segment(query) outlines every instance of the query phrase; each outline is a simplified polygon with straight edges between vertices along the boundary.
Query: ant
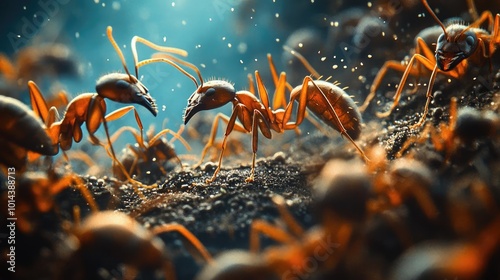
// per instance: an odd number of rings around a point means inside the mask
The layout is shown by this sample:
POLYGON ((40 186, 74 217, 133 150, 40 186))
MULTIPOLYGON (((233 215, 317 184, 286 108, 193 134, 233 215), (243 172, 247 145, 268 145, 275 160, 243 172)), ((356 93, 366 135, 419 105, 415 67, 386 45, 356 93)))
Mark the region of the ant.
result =
POLYGON ((1 131, 0 141, 3 147, 0 152, 0 162, 5 165, 14 167, 19 171, 25 169, 27 160, 31 155, 30 151, 37 154, 50 155, 55 155, 57 152, 57 146, 53 145, 47 129, 33 111, 28 108, 25 104, 14 98, 0 95, 0 133, 1 131))
POLYGON ((375 145, 367 151, 371 160, 367 165, 367 170, 372 176, 373 190, 374 196, 369 203, 369 209, 371 213, 380 213, 384 211, 405 205, 413 210, 413 201, 417 203, 414 205, 419 207, 414 210, 424 214, 429 221, 435 221, 438 217, 439 213, 438 208, 434 202, 431 195, 431 190, 433 179, 433 172, 423 163, 418 160, 408 157, 402 158, 398 158, 392 161, 388 161, 386 152, 382 146, 375 145))
MULTIPOLYGON (((424 6, 441 28, 443 32, 438 38, 436 44, 436 50, 434 53, 421 37, 417 37, 417 44, 414 55, 411 58, 406 66, 402 65, 395 61, 389 61, 384 64, 376 76, 370 89, 370 93, 360 108, 362 112, 366 109, 370 102, 375 96, 376 91, 380 84, 388 69, 393 69, 404 73, 394 96, 394 102, 389 110, 385 112, 378 112, 377 117, 388 117, 398 104, 406 81, 410 74, 420 76, 421 65, 431 73, 426 95, 426 102, 423 113, 419 121, 412 128, 418 128, 424 123, 432 97, 432 90, 437 74, 442 73, 450 77, 457 79, 464 75, 470 62, 473 63, 482 64, 485 60, 489 60, 490 66, 490 71, 492 70, 491 57, 500 43, 500 14, 497 14, 493 20, 493 14, 489 11, 484 11, 480 17, 468 26, 460 23, 453 23, 445 26, 431 9, 426 0, 421 0, 424 6), (490 30, 485 30, 479 27, 487 21, 490 30)), ((469 6, 474 6, 471 1, 469 6)))
POLYGON ((453 154, 457 154, 461 146, 471 146, 475 140, 490 138, 495 138, 500 128, 500 119, 496 114, 491 111, 481 112, 470 107, 464 107, 458 110, 458 99, 454 96, 450 101, 449 118, 448 123, 440 123, 437 127, 429 123, 425 125, 422 133, 418 136, 411 137, 403 144, 401 149, 396 156, 401 157, 413 143, 421 144, 430 139, 430 140, 436 151, 444 153, 448 161, 453 154))
MULTIPOLYGON (((220 170, 228 136, 233 130, 252 134, 252 149, 253 155, 250 176, 246 178, 246 182, 254 181, 256 155, 258 147, 258 136, 259 130, 266 138, 271 139, 272 135, 271 131, 282 133, 286 130, 295 130, 302 122, 306 114, 306 109, 310 110, 324 122, 338 131, 351 142, 366 160, 366 157, 361 149, 354 141, 360 134, 361 116, 354 101, 337 85, 321 80, 314 80, 309 75, 304 78, 302 85, 296 87, 291 90, 290 100, 287 104, 285 100, 286 82, 286 73, 282 71, 278 78, 273 79, 276 87, 273 108, 270 107, 269 96, 258 71, 254 71, 257 84, 257 91, 261 99, 259 100, 253 92, 244 90, 236 91, 233 85, 223 80, 212 80, 204 83, 198 69, 193 68, 200 78, 201 84, 188 100, 188 104, 184 114, 184 123, 187 124, 192 117, 200 111, 218 108, 230 102, 234 105, 231 117, 219 113, 215 118, 212 127, 211 136, 202 153, 200 162, 202 161, 209 147, 213 146, 219 121, 224 121, 227 125, 218 162, 218 166, 211 178, 206 180, 206 184, 213 182, 220 170), (295 121, 290 121, 296 100, 298 104, 297 117, 295 121), (284 103, 285 108, 275 108, 284 103), (237 118, 240 122, 236 122, 237 118)), ((268 57, 273 77, 278 77, 270 54, 268 57)), ((293 51, 309 69, 313 69, 302 56, 293 51)))
POLYGON ((0 53, 0 73, 8 83, 20 86, 24 84, 28 80, 37 79, 43 76, 57 76, 61 75, 76 76, 81 75, 78 64, 69 48, 63 44, 54 43, 52 44, 46 44, 24 47, 16 55, 15 61, 11 61, 8 57, 0 53))
POLYGON ((31 171, 23 173, 19 180, 18 190, 19 194, 18 209, 17 215, 19 222, 19 230, 24 233, 31 233, 37 228, 42 226, 37 224, 40 219, 41 214, 47 213, 55 209, 55 201, 56 195, 60 193, 67 188, 72 187, 80 191, 85 200, 89 206, 91 211, 97 212, 98 208, 97 204, 81 178, 72 172, 63 176, 57 175, 53 168, 45 172, 36 171, 36 172, 31 171))
POLYGON ((84 279, 93 279, 92 274, 103 268, 113 269, 121 264, 125 265, 125 273, 138 274, 137 269, 146 270, 163 270, 165 279, 175 279, 175 270, 164 243, 158 236, 168 232, 177 232, 190 243, 207 263, 212 263, 212 257, 198 239, 188 230, 183 226, 176 223, 160 225, 150 229, 145 228, 137 221, 124 213, 113 211, 103 211, 89 215, 80 226, 78 211, 76 215, 76 225, 69 236, 68 241, 70 248, 74 248, 60 272, 59 279, 72 279, 85 276, 84 279))
MULTIPOLYGON (((128 131, 133 135, 136 140, 136 144, 132 145, 128 144, 122 156, 121 161, 122 165, 127 169, 130 175, 136 174, 140 176, 151 170, 158 170, 164 175, 167 173, 164 167, 164 164, 171 159, 175 159, 182 168, 182 163, 175 151, 173 145, 173 140, 179 140, 185 146, 188 151, 191 149, 190 146, 180 135, 183 131, 184 127, 181 127, 178 132, 173 132, 168 129, 164 129, 155 134, 154 126, 151 125, 149 130, 146 133, 146 139, 142 143, 140 134, 135 128, 128 126, 123 126, 112 135, 110 139, 113 144, 123 132, 128 131), (170 141, 167 141, 163 136, 168 133, 175 137, 170 141)), ((125 175, 121 173, 122 169, 117 169, 115 172, 119 179, 125 179, 125 175)), ((150 172, 155 174, 155 172, 150 172)))
MULTIPOLYGON (((136 43, 140 42, 159 51, 168 52, 186 56, 187 52, 180 49, 159 46, 138 36, 134 36, 131 41, 134 60, 135 76, 130 74, 125 62, 124 56, 112 35, 112 27, 108 26, 106 35, 119 56, 126 73, 110 73, 99 78, 96 85, 96 93, 85 93, 78 96, 69 103, 61 120, 57 120, 57 112, 54 108, 49 109, 40 91, 33 82, 28 83, 34 112, 41 117, 44 122, 50 125, 49 132, 53 142, 59 144, 62 150, 71 149, 72 141, 80 142, 82 138, 81 124, 85 123, 92 143, 99 145, 100 141, 93 135, 103 122, 108 142, 111 143, 107 126, 107 122, 120 118, 129 111, 134 110, 136 121, 141 132, 141 144, 143 137, 143 125, 137 112, 133 106, 128 106, 114 111, 105 116, 106 108, 105 98, 122 103, 135 103, 143 106, 156 116, 158 111, 156 103, 149 93, 147 88, 137 79, 139 67, 156 61, 151 59, 138 62, 136 43)), ((109 145, 111 155, 114 163, 120 166, 125 175, 125 170, 116 158, 113 146, 109 145)), ((129 181, 133 181, 128 175, 129 181)))

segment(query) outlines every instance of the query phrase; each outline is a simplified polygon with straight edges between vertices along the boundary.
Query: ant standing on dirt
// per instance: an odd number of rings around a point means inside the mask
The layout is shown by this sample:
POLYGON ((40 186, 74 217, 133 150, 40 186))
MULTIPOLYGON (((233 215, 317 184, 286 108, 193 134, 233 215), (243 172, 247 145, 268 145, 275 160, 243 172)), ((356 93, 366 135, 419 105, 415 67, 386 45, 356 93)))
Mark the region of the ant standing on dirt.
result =
POLYGON ((490 11, 485 11, 478 19, 468 26, 461 23, 453 23, 447 26, 442 23, 427 3, 427 0, 421 0, 424 6, 441 28, 443 32, 437 39, 436 48, 434 53, 422 38, 418 37, 415 53, 411 58, 406 66, 400 64, 393 61, 386 62, 377 75, 370 89, 370 93, 360 108, 363 112, 374 97, 377 89, 380 85, 384 76, 388 69, 393 69, 399 71, 404 72, 394 96, 394 102, 388 111, 376 113, 378 117, 385 117, 389 116, 399 103, 402 92, 407 79, 410 74, 420 76, 421 66, 431 72, 431 74, 426 95, 426 102, 423 113, 419 121, 412 128, 419 128, 425 121, 429 106, 433 95, 432 91, 435 80, 438 73, 442 73, 447 76, 457 79, 465 75, 467 69, 470 64, 479 65, 484 64, 485 61, 489 61, 490 71, 492 67, 491 58, 500 44, 500 13, 494 17, 490 11), (486 22, 490 30, 485 30, 479 27, 486 22))

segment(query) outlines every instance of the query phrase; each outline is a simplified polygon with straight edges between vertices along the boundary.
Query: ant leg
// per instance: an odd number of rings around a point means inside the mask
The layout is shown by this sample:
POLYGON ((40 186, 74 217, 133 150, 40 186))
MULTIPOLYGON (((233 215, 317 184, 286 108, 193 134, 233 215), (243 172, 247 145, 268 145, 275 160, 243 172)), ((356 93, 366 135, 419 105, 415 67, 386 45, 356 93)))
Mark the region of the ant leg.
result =
MULTIPOLYGON (((263 83, 259 73, 258 71, 255 71, 255 76, 257 84, 257 88, 258 94, 263 105, 267 113, 270 118, 269 120, 270 122, 274 122, 275 120, 275 116, 272 111, 270 107, 269 100, 269 96, 266 88, 263 83)), ((286 78, 286 76, 283 72, 279 79, 283 78, 286 78)))
POLYGON ((488 55, 486 52, 486 47, 484 46, 484 42, 480 39, 479 39, 483 46, 482 45, 483 51, 483 56, 485 57, 489 57, 490 63, 490 72, 493 72, 492 68, 492 63, 491 58, 493 54, 499 46, 500 44, 500 14, 496 14, 494 22, 492 28, 491 34, 488 39, 489 43, 488 48, 488 55))
POLYGON ((457 108, 458 100, 456 97, 452 97, 450 103, 449 123, 447 128, 445 129, 445 133, 442 132, 442 138, 445 139, 445 148, 447 152, 447 157, 446 155, 447 160, 451 157, 452 151, 456 148, 455 137, 455 129, 458 116, 458 110, 457 108))
POLYGON ((183 128, 181 128, 180 131, 180 133, 179 132, 174 132, 169 129, 164 129, 159 132, 148 141, 148 145, 150 146, 154 143, 162 136, 168 133, 174 137, 173 139, 179 140, 189 152, 191 150, 191 146, 188 143, 180 134, 181 132, 182 133, 183 128))
POLYGON ((203 258, 207 263, 212 263, 214 262, 213 258, 205 247, 198 238, 185 227, 183 225, 175 223, 170 224, 166 224, 155 227, 150 231, 155 235, 157 235, 168 232, 176 232, 182 235, 197 251, 203 258))
POLYGON ((405 152, 409 149, 411 145, 415 143, 419 143, 420 144, 425 142, 429 137, 429 135, 433 135, 432 132, 434 128, 429 122, 420 133, 419 135, 413 136, 407 139, 404 143, 401 148, 398 152, 395 157, 398 158, 402 157, 405 152))
POLYGON ((144 194, 139 190, 138 186, 146 188, 150 187, 139 182, 131 178, 127 171, 120 161, 117 159, 116 154, 112 145, 106 118, 104 116, 105 108, 105 103, 103 98, 96 94, 92 99, 89 105, 89 109, 87 114, 87 118, 86 122, 89 133, 89 137, 95 141, 99 141, 93 134, 101 122, 104 126, 104 128, 109 147, 109 152, 111 156, 112 161, 120 168, 127 179, 127 181, 133 185, 135 191, 141 198, 145 198, 144 194))
POLYGON ((474 18, 474 22, 473 22, 468 26, 473 27, 481 28, 481 24, 482 25, 485 23, 489 24, 488 25, 488 29, 491 33, 493 31, 494 25, 494 21, 492 13, 489 11, 484 11, 479 17, 476 10, 476 18, 474 18))
POLYGON ((271 73, 275 87, 275 91, 273 99, 273 111, 281 107, 286 107, 287 103, 285 94, 287 89, 291 92, 293 88, 286 80, 286 73, 281 71, 279 78, 278 77, 277 71, 271 55, 268 53, 268 60, 271 73))
POLYGON ((300 237, 304 235, 304 229, 298 223, 288 210, 286 204, 285 200, 282 196, 278 195, 276 195, 272 197, 273 204, 274 203, 277 207, 281 217, 288 227, 294 234, 296 237, 300 237))
POLYGON ((72 174, 64 177, 57 181, 57 183, 51 186, 51 195, 53 196, 59 193, 64 189, 74 184, 74 187, 79 190, 87 202, 90 208, 94 213, 99 211, 97 204, 86 186, 81 178, 74 174, 72 174))
POLYGON ((106 105, 104 98, 98 95, 99 94, 94 94, 91 98, 88 105, 87 114, 85 122, 87 130, 89 133, 89 137, 97 143, 99 143, 98 139, 94 135, 94 134, 105 119, 106 105))
POLYGON ((286 107, 287 104, 285 92, 286 92, 286 85, 288 84, 286 81, 286 73, 282 72, 276 85, 276 87, 273 100, 273 109, 275 110, 286 107))
POLYGON ((142 122, 134 106, 128 106, 121 108, 114 111, 110 113, 105 116, 105 119, 107 122, 116 120, 124 116, 124 115, 132 110, 134 111, 136 122, 140 131, 140 142, 139 140, 137 141, 139 145, 144 145, 143 126, 142 122))
POLYGON ((355 142, 347 132, 347 130, 345 129, 332 105, 326 96, 322 91, 310 77, 306 77, 316 88, 321 94, 321 95, 328 105, 327 108, 330 112, 334 119, 338 125, 340 133, 348 139, 354 146, 358 151, 364 160, 367 162, 369 161, 364 152, 355 142))
MULTIPOLYGON (((230 119, 229 117, 221 113, 218 113, 215 117, 213 122, 212 125, 211 133, 209 137, 209 139, 202 151, 200 160, 192 168, 196 168, 201 165, 202 162, 208 151, 208 149, 214 145, 214 143, 218 129, 219 121, 220 120, 227 124, 229 123, 230 119)), ((234 129, 239 132, 247 133, 248 131, 240 124, 239 123, 235 123, 234 125, 234 129)))
POLYGON ((276 68, 274 62, 272 58, 272 55, 268 53, 267 56, 268 61, 272 78, 273 78, 273 82, 275 86, 276 88, 278 84, 278 77, 276 68))
MULTIPOLYGON (((439 132, 432 124, 427 124, 422 131, 419 136, 415 136, 411 137, 403 144, 401 149, 396 155, 397 158, 401 157, 404 152, 409 148, 411 144, 416 143, 422 143, 430 137, 430 139, 434 147, 437 151, 442 151, 446 149, 447 159, 455 147, 453 135, 457 117, 457 98, 452 96, 450 104, 450 111, 449 122, 448 126, 442 124, 439 128, 439 132)), ((416 124, 415 127, 419 127, 416 124)))
MULTIPOLYGON (((389 116, 399 103, 400 97, 406 81, 413 68, 413 64, 416 62, 420 62, 423 66, 430 70, 430 69, 437 69, 437 64, 426 57, 420 54, 414 54, 410 60, 399 84, 396 92, 393 98, 394 102, 389 110, 385 112, 377 112, 377 117, 381 118, 389 116)), ((435 70, 433 72, 434 78, 437 71, 435 70)), ((429 84, 428 91, 433 87, 429 84)))
POLYGON ((1 73, 10 81, 14 81, 16 80, 17 72, 16 74, 17 71, 9 59, 5 55, 1 54, 0 55, 0 73, 1 73))
MULTIPOLYGON (((433 96, 432 95, 432 90, 438 70, 437 64, 436 64, 432 73, 430 79, 426 95, 427 98, 423 113, 418 123, 412 126, 411 129, 416 129, 420 127, 424 122, 426 118, 426 116, 428 112, 428 108, 430 104, 430 102, 433 96)), ((391 110, 392 112, 392 107, 391 110)))
MULTIPOLYGON (((224 151, 226 147, 226 142, 229 135, 233 130, 236 127, 238 131, 238 127, 236 124, 236 119, 242 107, 238 105, 234 107, 232 114, 227 124, 226 130, 222 144, 222 145, 217 168, 211 178, 206 180, 207 185, 208 184, 214 181, 218 173, 220 172, 224 151)), ((213 137, 212 136, 209 142, 213 142, 217 130, 213 125, 212 129, 212 133, 213 137)), ((239 128, 243 128, 245 127, 241 127, 239 128)), ((245 132, 247 132, 246 129, 245 132)), ((215 119, 214 122, 215 124, 215 119)), ((208 142, 207 145, 208 147, 208 142)))
POLYGON ((292 231, 293 235, 281 228, 271 224, 269 222, 259 219, 253 221, 251 225, 250 234, 250 251, 254 253, 258 253, 260 249, 260 241, 259 234, 263 234, 267 236, 272 239, 281 243, 290 243, 295 241, 299 238, 303 236, 305 231, 297 222, 288 210, 284 198, 281 196, 277 195, 272 197, 273 203, 277 206, 280 216, 286 224, 288 228, 292 231))
POLYGON ((247 76, 248 81, 249 85, 249 87, 248 91, 252 93, 254 95, 256 95, 255 87, 253 77, 250 73, 247 76))
POLYGON ((260 128, 261 132, 266 138, 270 139, 272 136, 269 123, 259 110, 253 110, 252 133, 252 164, 250 176, 245 179, 245 182, 249 183, 254 181, 255 166, 257 150, 258 150, 258 129, 260 128))
POLYGON ((54 107, 58 108, 65 107, 69 104, 68 94, 66 91, 62 90, 61 90, 55 94, 52 95, 52 96, 47 103, 48 105, 48 107, 54 107))
MULTIPOLYGON (((128 112, 134 110, 135 115, 137 123, 141 132, 140 134, 137 130, 130 126, 124 126, 120 128, 112 135, 108 139, 108 143, 104 145, 99 143, 98 144, 102 145, 108 153, 108 154, 112 159, 116 158, 117 159, 114 155, 114 150, 111 149, 113 144, 123 132, 128 131, 133 135, 137 143, 141 148, 145 149, 146 147, 144 143, 143 136, 143 130, 142 123, 138 115, 133 106, 128 106, 116 110, 110 113, 103 118, 107 122, 116 120, 120 118, 128 112)), ((121 179, 125 178, 129 180, 132 168, 125 174, 125 169, 119 167, 122 175, 118 175, 121 179)), ((115 160, 113 160, 113 164, 117 164, 115 160)), ((136 157, 135 161, 138 159, 136 157)))
MULTIPOLYGON (((127 179, 128 182, 131 183, 135 191, 139 196, 140 198, 145 199, 145 197, 143 193, 139 190, 138 186, 146 188, 151 187, 146 185, 145 185, 138 181, 131 178, 130 175, 121 162, 117 159, 116 154, 112 145, 110 141, 110 137, 107 122, 105 118, 102 118, 102 123, 103 121, 104 128, 108 142, 109 147, 109 151, 110 151, 113 163, 118 165, 118 166, 127 179)), ((151 186, 155 188, 155 185, 151 186)))
MULTIPOLYGON (((127 144, 126 147, 128 150, 129 151, 135 155, 133 158, 133 160, 129 167, 127 171, 128 176, 130 176, 132 173, 132 177, 135 169, 136 169, 138 162, 141 157, 144 162, 146 160, 144 154, 141 154, 137 149, 136 151, 135 147, 129 144, 127 144)), ((117 177, 122 180, 127 178, 127 176, 122 173, 122 177, 117 177)), ((140 176, 140 170, 137 170, 137 176, 140 176)))
POLYGON ((298 59, 311 74, 315 79, 320 79, 321 75, 317 72, 307 60, 307 59, 300 54, 300 53, 285 45, 283 47, 284 50, 288 51, 298 59))
POLYGON ((475 0, 467 0, 468 11, 473 21, 476 22, 479 17, 474 1, 475 0))
MULTIPOLYGON (((115 143, 118 138, 126 131, 128 131, 132 134, 136 141, 138 145, 139 145, 143 148, 145 148, 145 147, 144 143, 141 143, 141 137, 136 129, 130 126, 122 126, 110 136, 110 143, 115 143)), ((108 148, 108 146, 105 147, 108 148)))
POLYGON ((41 118, 42 122, 46 124, 47 126, 47 119, 49 115, 49 108, 44 97, 36 83, 30 80, 29 82, 28 80, 28 85, 31 103, 33 112, 39 117, 41 118))
POLYGON ((500 14, 496 14, 494 24, 492 30, 492 38, 490 41, 491 47, 490 45, 490 50, 494 50, 495 49, 494 47, 495 45, 500 44, 500 14))
MULTIPOLYGON (((273 109, 275 110, 281 107, 286 107, 287 103, 285 94, 286 88, 290 92, 294 89, 286 80, 286 73, 282 72, 278 80, 276 68, 272 59, 272 55, 268 54, 268 59, 271 71, 276 88, 273 100, 273 109)), ((288 51, 298 59, 310 73, 314 77, 319 79, 321 76, 309 63, 301 54, 295 51, 287 46, 282 47, 288 51)), ((304 117, 312 124, 316 127, 316 129, 325 135, 328 135, 327 131, 320 124, 315 118, 311 116, 307 110, 304 117)), ((297 135, 301 135, 300 129, 297 127, 294 129, 297 135)))
POLYGON ((306 76, 303 81, 301 90, 299 96, 295 95, 292 95, 289 102, 285 108, 285 111, 283 115, 283 129, 287 130, 294 129, 300 125, 303 121, 307 106, 308 88, 308 82, 313 79, 308 76, 306 76), (288 122, 290 121, 294 106, 294 102, 298 97, 298 105, 299 107, 297 113, 296 120, 293 122, 288 122))
MULTIPOLYGON (((384 63, 384 64, 377 74, 370 88, 370 92, 364 102, 359 108, 360 112, 364 112, 371 101, 372 101, 376 94, 376 92, 386 74, 387 70, 391 69, 396 71, 403 72, 403 78, 398 86, 397 91, 401 92, 404 85, 409 74, 410 75, 419 77, 421 75, 421 71, 420 67, 423 66, 430 71, 432 70, 435 63, 434 52, 428 47, 423 39, 419 37, 417 40, 417 44, 415 49, 415 53, 410 60, 406 66, 397 61, 388 61, 384 63), (422 63, 417 67, 413 67, 414 59, 416 55, 422 56, 432 63, 422 63)), ((395 99, 398 94, 396 92, 395 99)))
POLYGON ((54 106, 50 107, 48 115, 46 121, 46 126, 49 127, 54 123, 60 120, 60 117, 56 107, 52 107, 54 106))
POLYGON ((395 60, 390 60, 392 61, 386 61, 377 74, 370 88, 370 92, 361 106, 359 106, 359 110, 360 112, 364 112, 369 105, 371 101, 375 98, 377 89, 378 89, 381 83, 383 78, 385 77, 387 70, 391 69, 397 71, 404 72, 408 67, 395 60))
MULTIPOLYGON (((158 140, 158 139, 166 134, 171 134, 174 138, 170 139, 173 140, 178 140, 183 144, 185 148, 189 151, 191 150, 191 147, 187 142, 180 134, 184 130, 184 126, 181 126, 181 127, 178 132, 174 132, 169 129, 164 129, 159 132, 148 140, 147 146, 150 147, 154 145, 158 140)), ((138 159, 138 156, 139 152, 135 152, 133 148, 130 145, 131 151, 132 149, 137 156, 134 160, 134 161, 130 170, 134 169, 138 159)), ((158 166, 160 170, 164 175, 167 173, 165 169, 160 165, 158 165, 158 166)), ((182 162, 179 157, 175 155, 179 165, 183 168, 182 162)), ((146 149, 146 145, 145 147, 143 143, 143 148, 146 149)), ((173 144, 173 141, 168 142, 173 144)), ((144 159, 145 161, 148 159, 144 159)))
MULTIPOLYGON (((89 170, 97 165, 93 159, 86 153, 81 150, 69 150, 64 152, 67 158, 67 161, 72 160, 77 160, 85 164, 89 170)), ((57 165, 61 164, 62 159, 61 157, 57 159, 56 160, 54 164, 57 165)))
POLYGON ((250 252, 254 253, 258 253, 260 249, 260 240, 259 235, 262 234, 278 242, 286 244, 296 241, 296 238, 289 233, 283 229, 275 225, 273 225, 266 221, 261 219, 257 219, 252 222, 250 229, 250 252))

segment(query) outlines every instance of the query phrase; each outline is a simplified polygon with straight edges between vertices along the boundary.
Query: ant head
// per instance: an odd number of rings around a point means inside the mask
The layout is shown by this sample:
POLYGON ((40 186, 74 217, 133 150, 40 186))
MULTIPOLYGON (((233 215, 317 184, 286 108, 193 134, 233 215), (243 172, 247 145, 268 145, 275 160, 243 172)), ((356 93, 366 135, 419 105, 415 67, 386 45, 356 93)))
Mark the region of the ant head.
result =
POLYGON ((143 106, 151 112, 155 117, 158 112, 157 106, 155 101, 148 92, 148 89, 134 76, 122 73, 111 73, 101 77, 96 84, 96 91, 101 96, 117 102, 126 103, 135 103, 143 106))
POLYGON ((455 24, 448 27, 445 33, 441 34, 437 41, 436 52, 436 61, 440 70, 447 71, 454 69, 459 63, 470 56, 475 50, 478 44, 478 40, 475 33, 462 25, 455 24))
POLYGON ((444 33, 440 35, 437 41, 436 52, 436 63, 440 70, 445 71, 449 71, 453 69, 462 61, 470 56, 475 50, 478 44, 477 36, 467 27, 461 24, 453 24, 447 27, 441 21, 427 3, 427 0, 422 0, 422 2, 429 13, 439 25, 444 33))
POLYGON ((208 110, 220 107, 235 99, 234 98, 236 93, 233 85, 227 81, 217 80, 213 80, 205 83, 196 90, 191 96, 188 101, 188 104, 184 114, 184 121, 185 125, 197 112, 204 110, 208 110))

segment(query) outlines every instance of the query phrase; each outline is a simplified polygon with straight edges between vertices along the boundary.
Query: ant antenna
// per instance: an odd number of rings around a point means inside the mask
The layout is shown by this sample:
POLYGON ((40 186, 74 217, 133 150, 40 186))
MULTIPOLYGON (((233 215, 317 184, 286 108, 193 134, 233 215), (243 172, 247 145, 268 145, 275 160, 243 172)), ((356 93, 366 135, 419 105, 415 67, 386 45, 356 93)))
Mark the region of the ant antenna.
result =
MULTIPOLYGON (((196 72, 197 75, 200 80, 201 85, 199 86, 202 87, 204 82, 201 73, 197 67, 193 64, 183 60, 167 54, 163 53, 157 53, 153 55, 153 58, 165 58, 169 60, 175 61, 175 62, 185 66, 191 69, 196 72)), ((196 82, 194 83, 198 86, 196 82)))
POLYGON ((422 2, 427 10, 437 23, 439 24, 443 31, 447 39, 448 41, 449 39, 449 37, 446 31, 446 27, 444 25, 436 15, 427 2, 427 0, 422 0, 422 2))
POLYGON ((125 59, 119 47, 114 39, 112 35, 112 28, 113 27, 109 26, 107 28, 107 36, 112 45, 119 56, 123 66, 127 74, 129 75, 130 81, 133 81, 131 74, 130 74, 126 65, 125 59))
POLYGON ((135 68, 135 72, 137 79, 138 77, 138 69, 140 66, 138 66, 138 57, 136 47, 137 42, 143 43, 145 45, 149 47, 158 51, 163 52, 171 53, 186 57, 189 54, 185 50, 177 48, 160 46, 156 44, 155 44, 150 41, 138 36, 134 36, 131 41, 131 47, 133 55, 135 68))
POLYGON ((304 57, 299 53, 290 47, 289 47, 285 45, 283 47, 284 50, 289 52, 298 59, 311 74, 315 79, 320 79, 321 75, 317 72, 307 60, 305 57, 304 57))
MULTIPOLYGON (((201 79, 201 75, 195 66, 191 64, 174 57, 166 54, 156 54, 152 56, 154 57, 153 58, 144 60, 137 63, 138 68, 151 63, 162 62, 168 63, 169 64, 174 67, 194 82, 196 87, 198 88, 198 83, 196 79, 190 74, 176 63, 177 62, 191 68, 192 67, 196 68, 198 74, 201 79)), ((203 82, 203 80, 200 81, 203 82)))

